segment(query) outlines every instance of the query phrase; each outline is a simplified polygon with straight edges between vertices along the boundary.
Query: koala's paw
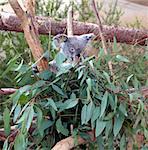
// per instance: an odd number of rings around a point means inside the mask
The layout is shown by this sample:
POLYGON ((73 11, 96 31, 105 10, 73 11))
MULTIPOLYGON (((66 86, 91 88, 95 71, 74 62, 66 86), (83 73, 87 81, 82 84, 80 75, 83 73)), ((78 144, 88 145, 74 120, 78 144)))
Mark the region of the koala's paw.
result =
POLYGON ((54 73, 57 73, 59 69, 58 66, 57 66, 55 61, 54 60, 50 62, 49 65, 50 71, 54 73))

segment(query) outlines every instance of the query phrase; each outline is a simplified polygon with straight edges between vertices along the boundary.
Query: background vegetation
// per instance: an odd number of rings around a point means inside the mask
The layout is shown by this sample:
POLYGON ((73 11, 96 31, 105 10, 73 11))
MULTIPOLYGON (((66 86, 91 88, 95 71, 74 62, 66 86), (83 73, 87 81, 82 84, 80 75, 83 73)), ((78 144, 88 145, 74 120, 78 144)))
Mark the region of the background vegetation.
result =
MULTIPOLYGON (((112 52, 111 55, 106 56, 104 53, 100 43, 94 43, 94 46, 99 49, 98 57, 100 58, 97 61, 92 57, 83 60, 81 65, 77 66, 70 66, 70 68, 62 68, 57 76, 49 71, 46 71, 38 75, 34 74, 31 66, 34 62, 30 51, 22 33, 16 33, 0 31, 0 49, 6 53, 6 59, 0 62, 0 87, 11 87, 16 88, 23 87, 18 91, 9 97, 5 96, 0 96, 0 127, 5 129, 5 133, 8 137, 3 146, 4 150, 14 147, 14 149, 43 149, 49 149, 57 142, 66 137, 72 134, 77 142, 76 137, 79 135, 85 139, 90 141, 90 138, 87 132, 95 129, 96 136, 97 140, 81 147, 76 147, 79 149, 121 149, 125 149, 130 138, 134 145, 134 149, 138 149, 136 138, 136 134, 142 134, 144 137, 141 149, 147 149, 148 132, 147 127, 147 115, 146 106, 147 100, 143 98, 139 90, 141 86, 148 86, 147 71, 148 58, 147 47, 137 45, 133 46, 124 44, 117 44, 115 38, 113 43, 108 43, 108 49, 112 52), (18 132, 14 142, 7 144, 10 136, 10 125, 16 125, 18 128, 18 132), (115 73, 115 79, 111 78, 107 63, 111 59, 113 63, 113 69, 115 73), (137 90, 133 93, 128 93, 126 89, 134 88, 137 90), (120 93, 114 92, 120 89, 120 93), (69 127, 73 125, 73 130, 69 127)), ((62 2, 59 0, 51 0, 46 3, 40 0, 37 4, 37 11, 38 15, 49 16, 59 20, 66 17, 66 14, 68 6, 61 10, 62 2)), ((115 5, 111 4, 110 10, 108 10, 102 18, 103 24, 120 26, 120 17, 123 12, 115 5)), ((81 5, 74 4, 74 11, 80 21, 88 21, 95 22, 93 14, 89 9, 88 0, 83 0, 81 5)), ((49 51, 51 61, 57 53, 52 46, 49 50, 50 38, 46 36, 40 36, 41 41, 45 51, 49 51)), ((61 57, 56 56, 60 66, 62 64, 61 57)), ((101 10, 103 3, 97 5, 101 10)), ((139 24, 133 25, 140 28, 139 24)))

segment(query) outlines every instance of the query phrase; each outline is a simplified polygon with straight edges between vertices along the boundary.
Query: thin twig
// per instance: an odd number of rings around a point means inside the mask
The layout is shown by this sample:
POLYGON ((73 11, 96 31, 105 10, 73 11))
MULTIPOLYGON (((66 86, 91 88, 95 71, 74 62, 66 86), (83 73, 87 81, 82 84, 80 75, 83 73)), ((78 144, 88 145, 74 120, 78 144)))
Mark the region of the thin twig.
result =
POLYGON ((68 10, 67 15, 67 35, 69 36, 73 36, 73 10, 72 5, 73 1, 71 0, 71 4, 68 10))
MULTIPOLYGON (((108 55, 107 46, 106 47, 106 42, 105 38, 103 34, 103 28, 99 14, 99 11, 98 11, 94 0, 91 0, 91 6, 97 20, 98 27, 101 39, 103 48, 104 50, 105 55, 108 55)), ((112 76, 113 78, 114 74, 113 71, 112 62, 110 61, 109 60, 108 65, 109 69, 112 76)))

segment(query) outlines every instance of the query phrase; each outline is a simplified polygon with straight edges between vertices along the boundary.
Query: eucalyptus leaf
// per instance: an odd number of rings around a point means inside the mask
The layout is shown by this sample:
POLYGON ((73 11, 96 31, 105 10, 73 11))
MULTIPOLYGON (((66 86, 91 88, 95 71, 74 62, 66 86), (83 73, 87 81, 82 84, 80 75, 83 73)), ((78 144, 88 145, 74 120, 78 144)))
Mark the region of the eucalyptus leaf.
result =
POLYGON ((56 122, 56 127, 57 131, 61 133, 66 136, 68 136, 69 132, 68 129, 65 128, 62 124, 61 119, 58 119, 56 122))
POLYGON ((87 109, 86 114, 87 112, 86 117, 86 123, 91 119, 94 107, 94 105, 92 101, 87 105, 87 109))
POLYGON ((128 63, 131 62, 125 57, 120 55, 116 55, 117 60, 128 63))
POLYGON ((126 148, 126 141, 125 134, 123 134, 120 141, 120 150, 125 150, 126 148))
POLYGON ((88 89, 91 91, 92 84, 91 81, 92 83, 91 78, 89 78, 86 80, 87 86, 88 84, 88 89))
POLYGON ((101 109, 100 107, 99 107, 95 107, 93 110, 92 118, 91 119, 93 123, 100 115, 101 109))
POLYGON ((17 122, 16 121, 20 114, 21 110, 21 106, 22 105, 18 104, 15 109, 14 113, 13 122, 17 122))
POLYGON ((96 127, 95 132, 97 138, 101 133, 102 133, 106 126, 106 121, 103 121, 98 118, 96 121, 96 127))
POLYGON ((39 129, 40 127, 42 122, 43 116, 42 110, 38 107, 36 105, 35 108, 37 115, 37 125, 39 129))
POLYGON ((60 89, 57 85, 53 84, 52 87, 55 91, 61 95, 65 95, 64 94, 61 88, 60 89))
POLYGON ((82 125, 86 123, 87 113, 87 105, 86 104, 82 107, 81 114, 81 123, 82 125))
POLYGON ((14 149, 17 150, 21 150, 19 149, 23 150, 26 150, 27 146, 26 139, 25 134, 24 136, 21 132, 20 135, 19 133, 15 139, 14 144, 14 149))
POLYGON ((47 99, 48 101, 45 106, 48 106, 49 105, 54 108, 55 111, 57 111, 57 107, 54 101, 52 100, 54 99, 48 98, 47 99))
POLYGON ((6 107, 3 114, 4 126, 4 130, 7 137, 10 133, 10 112, 8 108, 9 107, 6 107))
POLYGON ((83 70, 81 70, 78 75, 78 81, 83 75, 83 70))
POLYGON ((26 126, 26 127, 28 131, 30 127, 33 120, 34 114, 34 109, 32 104, 29 108, 27 119, 26 126))
POLYGON ((57 66, 62 64, 66 59, 66 56, 62 53, 59 52, 56 56, 55 60, 57 65, 57 66))
POLYGON ((8 145, 8 139, 6 139, 3 145, 3 149, 1 150, 9 150, 8 145))
POLYGON ((114 136, 118 136, 117 135, 121 129, 125 118, 124 115, 120 114, 117 114, 115 117, 114 125, 113 130, 114 136))
POLYGON ((108 96, 108 92, 106 91, 102 99, 101 104, 101 109, 100 116, 101 118, 104 113, 107 106, 108 96))

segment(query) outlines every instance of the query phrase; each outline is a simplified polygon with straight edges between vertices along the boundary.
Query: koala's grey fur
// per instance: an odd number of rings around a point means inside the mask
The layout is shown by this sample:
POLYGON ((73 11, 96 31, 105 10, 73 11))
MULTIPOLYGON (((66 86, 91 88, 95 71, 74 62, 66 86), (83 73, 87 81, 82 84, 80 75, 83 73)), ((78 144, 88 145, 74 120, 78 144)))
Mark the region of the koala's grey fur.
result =
POLYGON ((56 47, 60 49, 60 52, 64 54, 67 58, 68 59, 72 59, 72 61, 75 57, 80 55, 83 50, 85 50, 86 47, 89 42, 90 41, 91 41, 94 36, 94 34, 92 33, 88 34, 84 34, 79 36, 68 36, 64 34, 60 34, 56 35, 53 39, 53 42, 56 47))

